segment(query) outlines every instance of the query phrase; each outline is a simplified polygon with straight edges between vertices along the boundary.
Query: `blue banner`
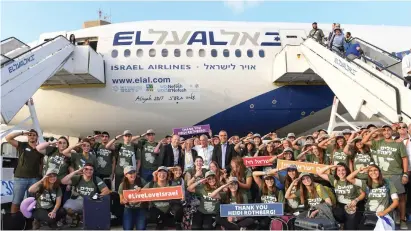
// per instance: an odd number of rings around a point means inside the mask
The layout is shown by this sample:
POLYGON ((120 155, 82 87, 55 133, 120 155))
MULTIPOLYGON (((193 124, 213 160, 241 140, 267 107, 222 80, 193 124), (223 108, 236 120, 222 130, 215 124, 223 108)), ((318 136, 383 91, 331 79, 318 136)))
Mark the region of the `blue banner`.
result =
POLYGON ((238 217, 261 216, 282 216, 284 212, 284 208, 282 203, 257 203, 255 204, 221 204, 220 207, 220 216, 223 217, 228 217, 233 216, 238 217))

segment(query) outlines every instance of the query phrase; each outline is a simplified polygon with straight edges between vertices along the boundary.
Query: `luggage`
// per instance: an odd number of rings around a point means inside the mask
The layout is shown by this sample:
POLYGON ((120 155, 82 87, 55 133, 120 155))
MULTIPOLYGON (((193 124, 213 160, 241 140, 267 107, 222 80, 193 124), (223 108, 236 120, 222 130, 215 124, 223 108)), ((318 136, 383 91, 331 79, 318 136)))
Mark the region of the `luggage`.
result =
POLYGON ((83 206, 83 222, 85 230, 110 230, 110 195, 108 195, 95 199, 90 198, 92 197, 84 197, 83 206))
POLYGON ((339 225, 334 221, 328 219, 322 218, 297 218, 295 221, 294 226, 295 224, 295 230, 339 230, 339 225))
POLYGON ((123 220, 124 206, 120 204, 120 198, 118 193, 116 192, 112 192, 110 196, 111 201, 110 205, 111 219, 111 226, 118 226, 122 224, 123 220))
POLYGON ((18 212, 14 214, 8 213, 2 213, 1 216, 1 230, 28 230, 32 229, 32 223, 34 219, 29 219, 25 218, 23 214, 20 212, 18 212))
POLYGON ((283 215, 285 216, 273 217, 270 224, 270 230, 294 230, 294 223, 297 217, 289 215, 283 215))

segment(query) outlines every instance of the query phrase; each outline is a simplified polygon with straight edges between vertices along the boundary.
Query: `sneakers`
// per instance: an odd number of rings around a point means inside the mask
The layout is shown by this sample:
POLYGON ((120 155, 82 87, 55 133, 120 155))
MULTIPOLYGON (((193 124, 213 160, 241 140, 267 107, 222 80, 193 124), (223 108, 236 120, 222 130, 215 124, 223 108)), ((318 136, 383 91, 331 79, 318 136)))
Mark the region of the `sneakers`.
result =
POLYGON ((408 225, 407 227, 406 221, 400 221, 400 229, 403 230, 408 230, 408 225))
POLYGON ((63 222, 61 220, 57 222, 57 227, 61 228, 62 227, 64 226, 63 222))
POLYGON ((73 217, 72 222, 70 226, 70 227, 74 228, 78 227, 80 220, 80 218, 78 214, 75 214, 73 217))
POLYGON ((245 230, 246 230, 246 227, 242 227, 241 226, 240 231, 245 230))

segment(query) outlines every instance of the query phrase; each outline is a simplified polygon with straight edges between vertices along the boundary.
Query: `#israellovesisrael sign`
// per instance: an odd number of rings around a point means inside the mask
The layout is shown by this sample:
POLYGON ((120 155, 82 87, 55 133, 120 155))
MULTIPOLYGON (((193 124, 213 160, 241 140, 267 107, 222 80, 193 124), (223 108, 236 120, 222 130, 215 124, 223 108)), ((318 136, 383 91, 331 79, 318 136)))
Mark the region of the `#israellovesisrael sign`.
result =
POLYGON ((282 203, 257 203, 255 204, 221 204, 220 207, 220 216, 223 217, 229 217, 233 216, 238 217, 261 216, 282 216, 284 212, 284 208, 282 203))
POLYGON ((173 134, 176 135, 183 136, 200 134, 204 133, 208 133, 210 130, 210 125, 208 124, 206 125, 202 125, 187 127, 177 128, 173 128, 173 134))

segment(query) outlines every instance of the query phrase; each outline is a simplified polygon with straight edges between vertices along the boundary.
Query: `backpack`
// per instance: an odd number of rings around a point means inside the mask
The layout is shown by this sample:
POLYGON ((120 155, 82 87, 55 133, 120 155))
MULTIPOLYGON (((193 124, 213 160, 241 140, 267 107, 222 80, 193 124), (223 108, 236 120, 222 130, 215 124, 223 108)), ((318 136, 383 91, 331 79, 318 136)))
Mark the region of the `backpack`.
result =
MULTIPOLYGON (((334 193, 332 189, 326 186, 323 186, 324 190, 326 191, 329 196, 329 197, 331 200, 333 207, 336 206, 337 201, 334 193)), ((316 184, 315 188, 317 192, 320 197, 323 197, 323 194, 321 188, 320 189, 321 185, 320 184, 316 184)))

